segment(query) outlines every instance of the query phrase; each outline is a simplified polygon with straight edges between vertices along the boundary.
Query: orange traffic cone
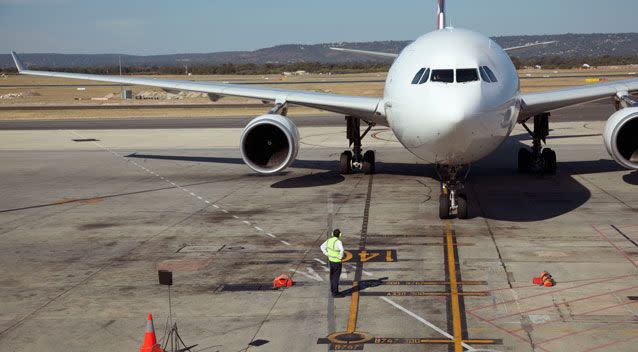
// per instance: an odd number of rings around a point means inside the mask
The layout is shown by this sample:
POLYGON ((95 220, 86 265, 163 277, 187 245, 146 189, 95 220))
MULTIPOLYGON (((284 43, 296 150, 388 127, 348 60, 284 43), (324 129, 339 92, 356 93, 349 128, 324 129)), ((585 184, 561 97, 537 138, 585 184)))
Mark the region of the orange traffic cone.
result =
POLYGON ((140 348, 140 352, 163 352, 163 350, 157 342, 154 327, 152 315, 149 312, 147 320, 147 325, 143 344, 140 348))

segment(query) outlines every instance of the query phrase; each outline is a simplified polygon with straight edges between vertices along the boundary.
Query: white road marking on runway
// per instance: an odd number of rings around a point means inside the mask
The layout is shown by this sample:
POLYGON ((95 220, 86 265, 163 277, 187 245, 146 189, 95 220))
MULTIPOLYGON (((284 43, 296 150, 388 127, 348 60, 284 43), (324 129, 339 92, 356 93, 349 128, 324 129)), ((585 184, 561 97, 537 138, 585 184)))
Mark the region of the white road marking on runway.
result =
MULTIPOLYGON (((92 141, 93 144, 104 150, 109 152, 115 156, 122 159, 126 162, 131 163, 136 166, 142 169, 148 173, 155 176, 177 188, 183 191, 193 197, 208 204, 213 203, 212 202, 198 195, 186 188, 180 186, 174 182, 139 164, 135 160, 129 159, 122 155, 99 143, 95 141, 92 141)), ((265 231, 261 228, 252 224, 250 221, 244 220, 243 223, 250 226, 254 227, 258 231, 263 232, 265 231)), ((230 212, 216 204, 211 204, 216 208, 227 214, 230 214, 230 212)), ((85 139, 87 138, 75 131, 70 131, 74 134, 80 138, 85 139)), ((275 238, 277 237, 271 233, 266 233, 267 236, 275 238)), ((279 241, 288 246, 292 245, 285 241, 279 241)), ((236 215, 232 215, 236 219, 240 218, 236 215)))
POLYGON ((328 264, 324 261, 318 258, 314 258, 314 260, 324 265, 328 264))
MULTIPOLYGON (((451 340, 454 340, 454 336, 451 335, 430 322, 424 318, 423 318, 415 313, 402 306, 390 299, 386 297, 380 297, 380 299, 388 303, 412 317, 418 321, 428 326, 442 335, 446 337, 451 340)), ((469 351, 476 351, 478 350, 463 342, 462 341, 461 345, 469 351)))
POLYGON ((325 280, 310 268, 310 270, 312 270, 312 274, 307 273, 303 271, 297 271, 296 269, 292 268, 290 268, 291 273, 298 273, 311 279, 322 282, 325 280))

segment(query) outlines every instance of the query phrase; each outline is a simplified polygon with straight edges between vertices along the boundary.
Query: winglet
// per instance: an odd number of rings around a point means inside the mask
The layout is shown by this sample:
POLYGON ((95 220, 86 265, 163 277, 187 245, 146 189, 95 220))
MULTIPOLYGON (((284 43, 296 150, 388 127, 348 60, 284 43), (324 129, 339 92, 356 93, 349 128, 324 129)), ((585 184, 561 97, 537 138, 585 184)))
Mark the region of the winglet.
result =
POLYGON ((11 55, 13 59, 18 72, 21 72, 26 70, 24 66, 20 60, 19 59, 17 55, 14 51, 11 51, 11 55))

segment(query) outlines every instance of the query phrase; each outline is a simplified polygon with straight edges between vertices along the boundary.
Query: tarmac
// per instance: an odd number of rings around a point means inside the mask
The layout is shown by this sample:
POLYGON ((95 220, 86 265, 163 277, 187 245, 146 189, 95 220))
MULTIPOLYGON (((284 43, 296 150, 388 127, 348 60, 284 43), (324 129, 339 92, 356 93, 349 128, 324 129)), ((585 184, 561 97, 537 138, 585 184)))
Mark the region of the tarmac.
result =
POLYGON ((363 146, 377 151, 377 175, 339 175, 338 156, 347 146, 344 125, 301 126, 302 144, 298 159, 285 173, 260 177, 242 163, 238 147, 241 120, 220 127, 171 129, 166 128, 96 129, 78 124, 69 129, 0 130, 0 351, 136 351, 143 341, 147 313, 153 313, 158 337, 161 341, 169 312, 167 287, 158 285, 157 269, 172 270, 174 283, 171 289, 172 314, 187 345, 198 344, 194 351, 313 351, 350 350, 379 351, 630 351, 638 341, 638 173, 622 169, 607 155, 601 140, 603 121, 611 113, 583 108, 570 110, 571 119, 554 120, 548 146, 556 150, 559 162, 556 176, 519 174, 515 169, 517 148, 531 142, 521 127, 493 155, 471 167, 467 190, 470 200, 470 220, 438 220, 439 185, 433 166, 422 163, 399 145, 389 129, 375 126, 363 146), (329 294, 326 260, 318 248, 331 228, 341 228, 350 260, 344 264, 341 286, 347 297, 334 299, 329 294), (289 272, 297 284, 285 290, 271 290, 272 279, 289 272), (531 278, 549 270, 558 284, 553 287, 533 286, 531 278))

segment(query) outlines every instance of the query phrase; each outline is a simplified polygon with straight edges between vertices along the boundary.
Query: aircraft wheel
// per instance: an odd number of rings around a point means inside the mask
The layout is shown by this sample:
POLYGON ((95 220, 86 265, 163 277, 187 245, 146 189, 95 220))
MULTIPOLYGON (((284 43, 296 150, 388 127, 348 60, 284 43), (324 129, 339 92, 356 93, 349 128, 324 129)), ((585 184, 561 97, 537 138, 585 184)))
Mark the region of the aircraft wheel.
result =
POLYGON ((450 211, 451 203, 448 195, 442 194, 441 194, 439 198, 439 215, 440 219, 448 219, 450 216, 450 211))
POLYGON ((556 153, 552 149, 546 148, 542 150, 541 156, 543 163, 543 171, 546 173, 551 174, 555 174, 557 169, 557 162, 556 153))
POLYGON ((362 167, 364 174, 374 174, 375 172, 375 155, 374 151, 367 151, 364 153, 362 167))
POLYGON ((458 206, 457 210, 458 218, 461 219, 467 219, 468 217, 468 205, 467 196, 463 194, 462 194, 458 196, 457 201, 457 206, 458 206))
POLYGON ((341 154, 340 159, 340 174, 344 174, 344 175, 353 173, 352 172, 352 153, 349 151, 345 151, 341 154))
POLYGON ((533 156, 532 158, 532 153, 526 148, 520 148, 518 152, 518 169, 520 173, 528 172, 531 170, 532 162, 533 156))

